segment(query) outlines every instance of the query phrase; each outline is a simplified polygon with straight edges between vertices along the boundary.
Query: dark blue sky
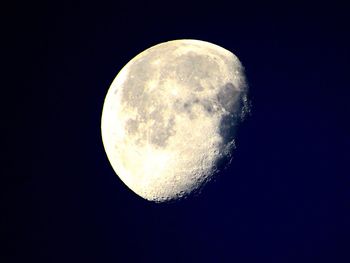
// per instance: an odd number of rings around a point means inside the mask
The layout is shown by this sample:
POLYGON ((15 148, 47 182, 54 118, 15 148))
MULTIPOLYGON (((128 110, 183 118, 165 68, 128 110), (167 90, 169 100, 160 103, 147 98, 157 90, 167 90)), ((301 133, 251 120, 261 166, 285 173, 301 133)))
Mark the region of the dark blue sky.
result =
POLYGON ((215 1, 199 4, 171 2, 154 5, 148 3, 110 4, 62 1, 55 3, 36 4, 15 2, 5 10, 4 22, 6 35, 4 52, 9 72, 5 77, 3 101, 6 125, 5 155, 1 188, 1 236, 5 237, 4 256, 8 262, 350 262, 350 162, 349 81, 349 21, 346 7, 332 3, 323 6, 318 3, 306 5, 274 5, 234 2, 220 3, 215 1), (200 39, 220 45, 236 54, 245 66, 252 103, 252 114, 242 126, 238 134, 238 147, 231 166, 199 196, 174 204, 155 204, 145 201, 128 190, 114 173, 104 152, 100 131, 100 120, 104 97, 116 74, 136 54, 157 43, 178 38, 200 39))

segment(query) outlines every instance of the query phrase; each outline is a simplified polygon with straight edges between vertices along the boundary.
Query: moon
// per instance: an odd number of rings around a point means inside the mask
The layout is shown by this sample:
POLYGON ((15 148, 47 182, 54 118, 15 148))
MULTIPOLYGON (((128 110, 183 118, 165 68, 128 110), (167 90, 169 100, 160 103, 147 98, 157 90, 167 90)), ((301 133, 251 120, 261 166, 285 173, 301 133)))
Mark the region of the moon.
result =
POLYGON ((249 110, 248 96, 248 88, 242 64, 233 53, 217 45, 208 42, 197 40, 184 39, 170 41, 158 44, 145 50, 132 59, 122 69, 111 84, 104 101, 101 122, 102 141, 111 166, 126 186, 138 195, 150 201, 163 202, 181 199, 199 190, 217 174, 224 161, 230 159, 235 146, 235 132, 249 110))

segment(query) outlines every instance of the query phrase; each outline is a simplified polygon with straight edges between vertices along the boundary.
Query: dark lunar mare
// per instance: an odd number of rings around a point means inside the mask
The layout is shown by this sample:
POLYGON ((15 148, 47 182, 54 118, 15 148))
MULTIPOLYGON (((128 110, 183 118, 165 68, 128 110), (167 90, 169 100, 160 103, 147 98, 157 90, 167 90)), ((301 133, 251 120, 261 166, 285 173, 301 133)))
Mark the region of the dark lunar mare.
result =
POLYGON ((226 83, 220 90, 217 96, 218 101, 221 106, 227 111, 222 118, 219 125, 219 133, 223 140, 223 144, 226 144, 234 139, 235 132, 236 130, 236 126, 242 121, 241 115, 242 109, 243 111, 244 101, 242 96, 242 92, 237 89, 232 83, 226 83))
POLYGON ((236 88, 232 83, 226 83, 220 90, 217 96, 219 103, 226 111, 226 112, 222 117, 219 124, 219 134, 222 138, 221 147, 219 148, 225 149, 225 147, 230 147, 228 152, 224 152, 221 156, 216 162, 216 166, 218 170, 224 169, 229 164, 232 159, 232 151, 235 147, 235 145, 230 145, 230 143, 234 143, 234 139, 236 135, 238 126, 244 119, 245 116, 249 111, 248 107, 246 90, 241 91, 236 88))

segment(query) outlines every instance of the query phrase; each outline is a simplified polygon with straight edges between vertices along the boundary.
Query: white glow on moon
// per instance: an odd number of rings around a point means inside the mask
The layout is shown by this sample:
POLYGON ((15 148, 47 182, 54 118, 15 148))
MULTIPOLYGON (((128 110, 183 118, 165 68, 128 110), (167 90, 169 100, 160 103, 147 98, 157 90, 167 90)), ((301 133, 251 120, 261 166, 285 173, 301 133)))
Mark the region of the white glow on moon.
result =
POLYGON ((237 57, 227 50, 211 43, 197 40, 175 40, 156 45, 142 52, 131 60, 119 73, 111 85, 106 96, 102 114, 101 127, 103 143, 109 160, 115 172, 130 189, 140 196, 148 200, 159 202, 182 198, 202 187, 218 171, 217 163, 231 153, 234 147, 234 133, 248 109, 247 96, 247 87, 243 68, 237 57))

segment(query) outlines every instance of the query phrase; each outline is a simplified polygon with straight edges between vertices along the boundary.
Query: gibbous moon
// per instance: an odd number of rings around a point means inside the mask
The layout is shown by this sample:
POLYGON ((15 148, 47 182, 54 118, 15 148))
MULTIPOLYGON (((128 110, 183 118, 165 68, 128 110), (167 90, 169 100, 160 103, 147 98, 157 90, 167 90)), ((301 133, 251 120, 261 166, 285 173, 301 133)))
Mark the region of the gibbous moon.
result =
POLYGON ((140 196, 150 201, 161 202, 183 198, 201 188, 217 173, 224 161, 229 159, 235 146, 235 131, 249 109, 247 97, 248 89, 242 65, 237 57, 229 51, 212 43, 196 40, 175 40, 156 45, 142 52, 125 65, 113 81, 105 98, 102 115, 101 128, 104 147, 109 160, 115 172, 130 189, 140 196))

